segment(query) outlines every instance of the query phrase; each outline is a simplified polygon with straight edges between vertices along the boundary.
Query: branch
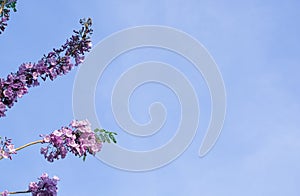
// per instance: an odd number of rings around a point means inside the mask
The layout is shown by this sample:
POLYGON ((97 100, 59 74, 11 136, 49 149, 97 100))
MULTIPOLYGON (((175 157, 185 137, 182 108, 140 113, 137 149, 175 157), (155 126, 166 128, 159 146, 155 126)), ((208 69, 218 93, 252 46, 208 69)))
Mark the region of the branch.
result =
MULTIPOLYGON (((6 79, 4 78, 0 78, 0 117, 4 117, 7 110, 7 108, 11 108, 17 100, 27 93, 29 88, 39 85, 39 79, 42 79, 44 81, 48 78, 51 80, 53 80, 59 76, 66 74, 70 71, 76 66, 83 62, 85 53, 89 52, 91 48, 91 41, 89 35, 94 31, 90 28, 92 24, 91 18, 87 20, 83 19, 79 21, 82 27, 79 31, 74 31, 75 35, 71 36, 72 37, 65 42, 61 47, 50 52, 42 57, 41 60, 36 63, 24 63, 20 66, 18 72, 9 74, 6 79)), ((1 31, 1 24, 0 29, 1 31)))
MULTIPOLYGON (((43 143, 43 140, 36 140, 38 141, 31 142, 19 147, 14 150, 17 151, 18 151, 27 147, 33 145, 40 143, 43 143)), ((3 158, 3 156, 0 156, 0 160, 4 159, 3 158)), ((10 154, 12 154, 11 152, 10 154)))
POLYGON ((1 15, 3 10, 6 3, 6 0, 4 0, 1 5, 0 11, 0 15, 1 15))
POLYGON ((7 194, 17 194, 30 193, 32 191, 28 190, 26 191, 18 191, 10 192, 7 194))
POLYGON ((17 148, 14 150, 18 151, 29 146, 40 143, 43 143, 43 140, 36 140, 38 141, 31 142, 17 148))

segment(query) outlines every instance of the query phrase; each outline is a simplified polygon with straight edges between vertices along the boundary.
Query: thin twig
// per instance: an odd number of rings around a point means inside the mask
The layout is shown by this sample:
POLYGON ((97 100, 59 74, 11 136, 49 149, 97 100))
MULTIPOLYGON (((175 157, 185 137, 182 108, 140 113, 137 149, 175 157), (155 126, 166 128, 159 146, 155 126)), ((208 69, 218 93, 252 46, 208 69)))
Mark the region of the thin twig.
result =
POLYGON ((0 11, 0 15, 1 15, 3 10, 6 3, 6 0, 4 0, 1 5, 0 11))
MULTIPOLYGON (((17 148, 14 150, 18 151, 29 146, 40 143, 43 143, 43 140, 36 140, 38 141, 31 142, 17 148)), ((3 159, 3 156, 0 156, 0 160, 3 159)))
POLYGON ((29 193, 32 191, 28 190, 26 191, 19 191, 9 192, 9 194, 16 194, 29 193))
POLYGON ((36 140, 38 141, 31 142, 22 146, 19 147, 14 150, 18 151, 22 149, 35 144, 41 143, 44 141, 42 140, 36 140))

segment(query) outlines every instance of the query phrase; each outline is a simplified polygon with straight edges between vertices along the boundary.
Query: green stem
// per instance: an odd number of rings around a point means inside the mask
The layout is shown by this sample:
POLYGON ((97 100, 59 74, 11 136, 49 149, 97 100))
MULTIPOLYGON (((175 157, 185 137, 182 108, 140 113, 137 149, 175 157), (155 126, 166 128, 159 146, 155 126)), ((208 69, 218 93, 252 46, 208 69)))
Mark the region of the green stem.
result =
MULTIPOLYGON (((18 151, 27 147, 33 145, 40 143, 43 143, 43 140, 36 140, 38 141, 34 141, 26 144, 15 149, 17 151, 18 151)), ((0 155, 0 160, 3 159, 2 155, 1 157, 0 155)))

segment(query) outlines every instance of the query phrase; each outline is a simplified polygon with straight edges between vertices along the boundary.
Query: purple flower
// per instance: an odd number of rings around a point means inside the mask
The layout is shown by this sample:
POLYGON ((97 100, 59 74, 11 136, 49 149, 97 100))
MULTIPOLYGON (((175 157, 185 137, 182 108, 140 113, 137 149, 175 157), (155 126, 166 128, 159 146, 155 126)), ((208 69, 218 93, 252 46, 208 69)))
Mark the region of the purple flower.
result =
MULTIPOLYGON (((14 11, 16 11, 15 4, 16 4, 16 0, 9 0, 3 5, 2 10, 0 7, 0 34, 4 31, 7 26, 7 21, 9 20, 11 8, 14 11)), ((3 1, 2 0, 0 6, 2 6, 3 1)))
MULTIPOLYGON (((3 140, 0 140, 0 159, 5 158, 9 158, 10 160, 12 159, 11 154, 16 154, 16 151, 13 144, 11 143, 11 139, 9 139, 5 137, 5 138, 4 142, 3 140)), ((1 136, 0 138, 1 139, 1 136)))
POLYGON ((8 196, 9 195, 9 191, 6 190, 2 192, 1 195, 2 196, 8 196))
POLYGON ((88 120, 77 121, 79 120, 73 120, 68 127, 63 127, 60 129, 55 131, 49 135, 43 136, 43 143, 48 143, 48 147, 42 147, 40 151, 49 162, 53 162, 56 159, 65 158, 68 151, 80 157, 85 157, 89 154, 94 155, 101 150, 102 146, 102 142, 95 134, 92 130, 88 120))
POLYGON ((40 85, 39 84, 39 79, 42 79, 44 81, 48 78, 51 80, 53 80, 59 76, 66 74, 76 66, 83 62, 85 53, 90 51, 91 47, 91 41, 89 36, 92 32, 92 29, 90 29, 91 24, 91 19, 85 20, 83 19, 79 21, 83 27, 78 31, 74 31, 75 34, 63 45, 58 49, 54 49, 46 55, 40 60, 36 63, 25 63, 21 65, 16 73, 12 73, 8 75, 6 79, 0 78, 0 117, 6 116, 5 115, 7 108, 11 108, 18 99, 28 92, 28 88, 40 85))
POLYGON ((0 116, 4 116, 7 109, 6 110, 6 105, 1 102, 0 103, 0 116))
POLYGON ((59 180, 59 178, 55 176, 51 179, 52 178, 49 178, 48 174, 44 173, 39 179, 38 177, 39 181, 37 182, 31 182, 29 185, 29 190, 32 194, 32 196, 56 196, 58 188, 57 187, 57 183, 59 180))

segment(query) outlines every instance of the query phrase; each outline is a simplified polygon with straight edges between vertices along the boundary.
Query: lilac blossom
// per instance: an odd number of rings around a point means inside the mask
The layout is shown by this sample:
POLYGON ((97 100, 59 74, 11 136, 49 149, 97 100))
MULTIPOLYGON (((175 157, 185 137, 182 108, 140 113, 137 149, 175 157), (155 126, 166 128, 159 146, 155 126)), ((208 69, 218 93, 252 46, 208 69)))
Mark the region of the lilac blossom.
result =
POLYGON ((0 34, 4 32, 5 28, 7 27, 7 23, 9 19, 10 15, 10 9, 11 9, 16 12, 16 0, 0 0, 0 30, 0 34))
POLYGON ((92 32, 91 25, 92 24, 91 19, 81 19, 80 23, 83 27, 78 31, 74 31, 74 35, 69 39, 58 49, 54 49, 42 58, 36 63, 23 63, 19 68, 17 72, 9 74, 6 78, 0 78, 0 117, 4 117, 7 110, 7 108, 11 108, 18 99, 28 92, 28 88, 40 85, 39 84, 39 79, 42 79, 44 81, 48 78, 51 80, 53 80, 59 76, 66 74, 72 69, 76 66, 83 62, 85 53, 90 51, 92 44, 89 36, 92 32))
POLYGON ((7 158, 12 159, 11 155, 16 153, 16 152, 32 145, 39 144, 48 144, 44 147, 41 147, 40 152, 49 162, 53 162, 56 159, 61 159, 65 158, 68 152, 70 152, 79 157, 83 157, 84 161, 88 154, 94 155, 101 150, 102 144, 106 142, 111 144, 111 142, 116 143, 115 135, 117 135, 117 133, 107 131, 103 129, 96 129, 92 132, 91 125, 88 120, 74 120, 67 126, 61 127, 61 129, 55 130, 51 134, 45 135, 41 135, 42 139, 30 142, 15 149, 11 139, 6 138, 3 140, 0 139, 0 160, 7 158))
POLYGON ((32 196, 56 196, 58 188, 57 187, 57 183, 59 180, 60 179, 56 176, 52 177, 54 178, 49 178, 48 174, 46 173, 44 173, 39 179, 38 177, 39 181, 37 182, 31 182, 29 185, 29 190, 32 194, 32 196))
MULTIPOLYGON (((10 160, 12 159, 11 154, 16 154, 16 149, 15 149, 13 144, 11 143, 11 139, 9 139, 5 137, 4 142, 2 139, 0 142, 0 156, 1 160, 3 158, 9 158, 10 160)), ((1 140, 1 136, 0 138, 1 140)))
POLYGON ((54 178, 49 178, 49 177, 47 173, 43 173, 38 179, 40 181, 36 182, 33 182, 29 183, 28 188, 28 190, 24 191, 20 191, 10 192, 6 190, 1 193, 0 191, 0 195, 3 196, 7 196, 13 194, 18 194, 31 193, 32 196, 57 196, 58 189, 57 187, 57 183, 59 180, 60 179, 56 176, 52 177, 54 178))
POLYGON ((97 136, 93 130, 92 132, 91 126, 88 120, 84 120, 80 121, 76 120, 73 120, 68 127, 63 127, 60 129, 55 131, 49 135, 43 136, 43 143, 47 143, 49 145, 46 147, 42 147, 40 151, 49 162, 53 162, 55 158, 56 159, 65 158, 68 152, 70 152, 77 156, 85 158, 89 154, 94 155, 101 150, 102 146, 102 142, 97 136))
POLYGON ((2 192, 1 195, 2 196, 8 196, 9 195, 9 191, 6 190, 2 192))

